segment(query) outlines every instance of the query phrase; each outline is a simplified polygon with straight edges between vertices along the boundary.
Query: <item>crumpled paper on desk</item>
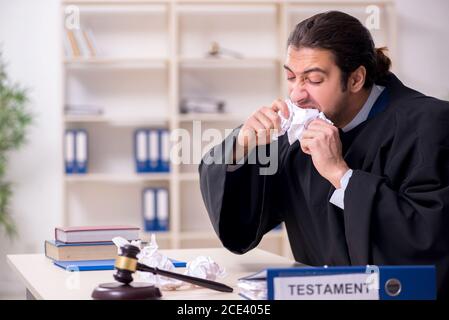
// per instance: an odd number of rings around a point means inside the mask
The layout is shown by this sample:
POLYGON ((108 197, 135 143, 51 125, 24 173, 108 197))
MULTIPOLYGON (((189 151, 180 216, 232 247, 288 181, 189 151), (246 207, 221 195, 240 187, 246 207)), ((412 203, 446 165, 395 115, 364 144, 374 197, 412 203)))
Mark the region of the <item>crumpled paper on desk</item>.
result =
MULTIPOLYGON (((169 271, 176 272, 173 264, 170 259, 159 251, 155 236, 153 233, 151 236, 150 244, 142 248, 140 241, 128 242, 125 238, 118 237, 111 239, 118 248, 119 254, 121 253, 120 247, 129 244, 137 246, 141 251, 137 256, 138 262, 146 265, 150 267, 157 267, 157 268, 169 271)), ((187 263, 185 274, 191 276, 210 280, 214 280, 226 276, 225 269, 221 267, 209 257, 200 256, 187 263)), ((163 290, 175 290, 185 285, 194 286, 191 284, 175 279, 153 274, 149 272, 144 272, 136 271, 136 281, 151 283, 163 290)))
POLYGON ((307 127, 310 122, 316 119, 321 119, 327 121, 329 124, 334 125, 323 113, 316 109, 304 109, 299 107, 294 104, 290 99, 285 100, 289 110, 289 118, 284 117, 281 112, 278 113, 281 118, 281 128, 278 133, 273 135, 273 140, 276 141, 281 136, 287 133, 290 145, 292 145, 296 140, 300 140, 303 132, 307 127))

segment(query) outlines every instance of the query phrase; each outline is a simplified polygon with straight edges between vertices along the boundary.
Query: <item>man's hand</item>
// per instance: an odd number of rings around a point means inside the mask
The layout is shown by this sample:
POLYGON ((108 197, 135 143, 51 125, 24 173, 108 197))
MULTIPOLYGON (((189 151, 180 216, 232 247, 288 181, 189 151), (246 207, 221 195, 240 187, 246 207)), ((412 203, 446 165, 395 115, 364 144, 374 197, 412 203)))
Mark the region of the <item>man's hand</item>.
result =
POLYGON ((338 131, 336 127, 320 119, 316 119, 309 124, 307 128, 303 133, 300 142, 301 148, 303 152, 311 156, 314 165, 317 171, 337 189, 340 188, 340 180, 349 169, 342 156, 342 147, 338 131))
POLYGON ((279 130, 280 128, 281 120, 278 114, 279 110, 284 117, 289 118, 289 111, 286 103, 279 98, 272 103, 271 107, 262 107, 251 115, 244 123, 239 133, 237 141, 236 152, 234 156, 234 160, 240 159, 247 155, 250 150, 259 145, 269 144, 271 141, 271 135, 274 130, 279 130))

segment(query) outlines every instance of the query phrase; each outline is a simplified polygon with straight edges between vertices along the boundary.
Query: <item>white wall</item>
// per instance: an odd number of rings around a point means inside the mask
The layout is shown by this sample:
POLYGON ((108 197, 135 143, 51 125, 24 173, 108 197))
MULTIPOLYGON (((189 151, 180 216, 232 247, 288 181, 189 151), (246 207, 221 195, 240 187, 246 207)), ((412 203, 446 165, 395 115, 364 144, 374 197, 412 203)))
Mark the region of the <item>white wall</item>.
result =
POLYGON ((449 21, 448 17, 449 9, 449 1, 445 0, 431 0, 427 1, 413 0, 396 0, 396 7, 398 19, 398 37, 397 52, 399 59, 395 62, 399 70, 398 75, 404 83, 426 94, 449 100, 449 21))
MULTIPOLYGON (((7 178, 14 183, 14 194, 11 204, 11 211, 19 229, 20 238, 13 242, 0 235, 0 295, 15 293, 24 289, 6 264, 5 255, 9 253, 23 253, 42 252, 44 239, 52 238, 53 228, 61 223, 62 201, 62 175, 63 169, 61 159, 61 91, 60 23, 59 0, 0 0, 0 41, 3 45, 4 56, 9 63, 8 71, 12 78, 30 88, 31 108, 37 117, 29 136, 29 143, 21 150, 11 155, 7 178)), ((430 95, 449 98, 449 20, 445 15, 449 12, 449 2, 445 0, 430 0, 425 2, 417 0, 397 0, 398 24, 398 61, 396 61, 399 77, 407 84, 430 95)))
POLYGON ((53 227, 61 223, 62 187, 61 138, 61 75, 59 35, 59 0, 34 0, 0 0, 0 43, 3 48, 3 55, 8 64, 8 72, 11 78, 29 89, 30 102, 29 107, 35 115, 35 121, 29 132, 27 145, 18 152, 11 154, 9 163, 7 179, 12 182, 14 195, 10 207, 19 232, 19 238, 11 243, 0 230, 0 296, 6 291, 10 294, 23 293, 24 288, 6 263, 6 253, 42 252, 44 239, 52 238, 53 227))

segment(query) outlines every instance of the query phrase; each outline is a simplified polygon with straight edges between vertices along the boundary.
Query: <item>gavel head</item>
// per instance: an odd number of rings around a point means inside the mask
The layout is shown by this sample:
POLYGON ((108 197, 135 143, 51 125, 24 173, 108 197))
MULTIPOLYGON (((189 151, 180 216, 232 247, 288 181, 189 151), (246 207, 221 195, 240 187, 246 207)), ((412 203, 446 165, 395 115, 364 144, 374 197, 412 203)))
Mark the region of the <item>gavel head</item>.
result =
POLYGON ((132 273, 136 272, 137 266, 137 254, 141 251, 138 247, 131 245, 126 245, 121 248, 121 254, 117 258, 115 262, 115 269, 118 271, 113 275, 115 280, 122 283, 127 284, 131 283, 133 280, 132 273))

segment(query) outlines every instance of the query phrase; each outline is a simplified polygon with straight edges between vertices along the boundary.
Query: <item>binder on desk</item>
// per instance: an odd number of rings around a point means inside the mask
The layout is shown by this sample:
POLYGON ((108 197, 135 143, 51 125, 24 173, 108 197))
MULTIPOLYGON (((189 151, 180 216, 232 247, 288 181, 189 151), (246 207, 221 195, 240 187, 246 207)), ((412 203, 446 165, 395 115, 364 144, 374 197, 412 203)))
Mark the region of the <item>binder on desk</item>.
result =
POLYGON ((75 156, 76 162, 75 160, 76 173, 87 173, 88 153, 88 144, 87 131, 85 130, 76 130, 75 138, 76 140, 75 152, 75 156))
POLYGON ((436 272, 434 266, 371 266, 363 267, 354 266, 352 267, 303 267, 279 269, 267 269, 259 273, 239 279, 240 294, 244 297, 250 299, 287 300, 436 300, 436 272))
POLYGON ((169 221, 168 214, 169 216, 168 201, 168 190, 164 188, 146 188, 143 192, 143 202, 142 209, 143 207, 144 227, 145 231, 168 231, 169 227, 169 221))
POLYGON ((134 155, 136 167, 136 171, 139 173, 144 173, 148 171, 147 165, 148 157, 148 139, 147 130, 141 129, 135 130, 134 145, 134 155))

